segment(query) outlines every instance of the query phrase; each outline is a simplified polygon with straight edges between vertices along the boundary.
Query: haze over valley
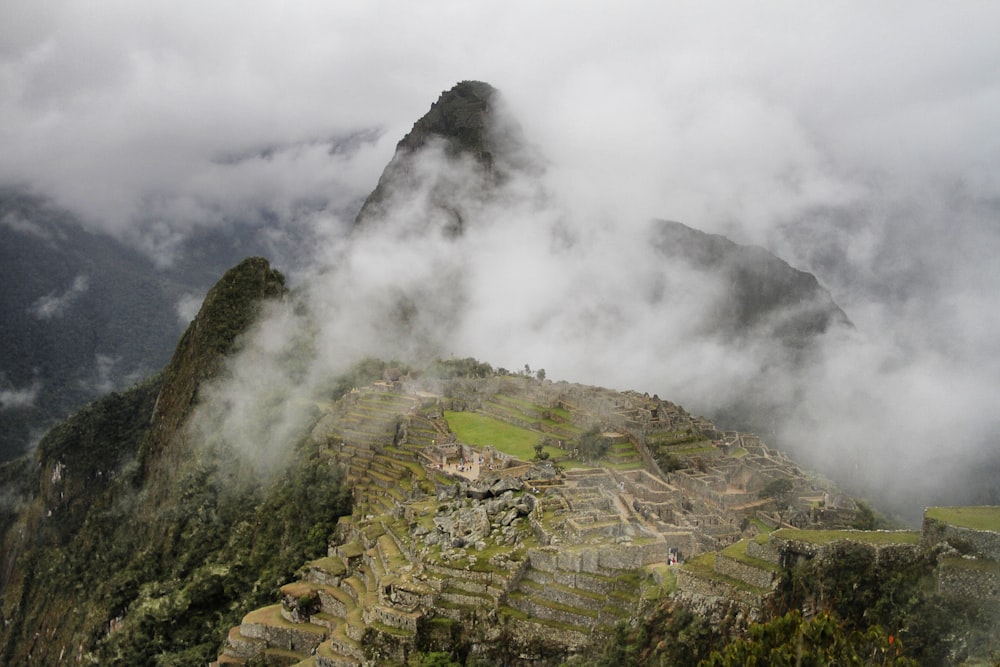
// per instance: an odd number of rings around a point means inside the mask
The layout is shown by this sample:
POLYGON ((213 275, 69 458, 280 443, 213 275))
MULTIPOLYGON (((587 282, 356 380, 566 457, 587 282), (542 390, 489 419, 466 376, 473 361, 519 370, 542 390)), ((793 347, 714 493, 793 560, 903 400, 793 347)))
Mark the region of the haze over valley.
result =
MULTIPOLYGON (((140 10, 110 2, 85 10, 43 3, 5 7, 0 173, 7 199, 33 197, 44 204, 4 208, 5 249, 52 234, 30 210, 55 210, 145 259, 144 278, 167 286, 146 322, 174 321, 158 348, 149 337, 148 363, 96 342, 73 378, 47 376, 43 362, 0 369, 3 417, 37 408, 50 382, 68 381, 83 399, 130 384, 162 364, 207 287, 242 255, 263 254, 282 270, 310 313, 308 346, 296 312, 279 313, 261 327, 262 362, 225 389, 249 408, 281 391, 307 395, 361 356, 474 356, 502 368, 544 368, 550 378, 656 393, 724 424, 755 430, 799 459, 911 522, 928 503, 995 502, 997 349, 998 149, 992 126, 997 110, 993 9, 978 5, 947 13, 925 2, 902 8, 727 7, 724 12, 686 3, 660 9, 630 2, 610 16, 596 7, 511 5, 502 14, 441 4, 420 11, 398 4, 291 12, 265 2, 248 11, 195 12, 195 6, 140 10), (669 220, 746 245, 760 246, 816 279, 852 324, 822 331, 804 352, 776 344, 773 320, 734 337, 716 327, 729 277, 657 252, 657 220, 669 220), (382 230, 351 230, 356 213, 400 140, 440 92, 467 78, 487 81, 503 93, 505 130, 519 141, 508 179, 483 199, 481 173, 427 150, 411 173, 440 179, 397 202, 382 230), (405 330, 382 326, 401 300, 421 305, 405 330), (463 236, 449 232, 433 187, 462 218, 463 236), (307 370, 291 373, 280 361, 293 350, 307 370)), ((38 341, 87 298, 132 281, 83 267, 42 284, 5 276, 8 291, 31 289, 11 306, 38 341)), ((30 446, 51 422, 43 419, 22 434, 19 446, 30 446)), ((279 442, 284 418, 264 428, 246 428, 279 442)))

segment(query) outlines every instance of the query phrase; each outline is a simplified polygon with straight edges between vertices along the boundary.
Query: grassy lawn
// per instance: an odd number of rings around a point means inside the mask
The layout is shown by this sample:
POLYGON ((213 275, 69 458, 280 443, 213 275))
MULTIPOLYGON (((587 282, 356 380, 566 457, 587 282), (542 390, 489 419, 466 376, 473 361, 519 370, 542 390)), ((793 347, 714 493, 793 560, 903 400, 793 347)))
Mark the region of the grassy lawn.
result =
POLYGON ((928 508, 925 513, 926 517, 940 521, 950 525, 977 530, 1000 532, 1000 507, 994 506, 969 506, 967 507, 936 507, 928 508))
POLYGON ((919 531, 868 531, 846 530, 814 530, 792 529, 783 528, 769 534, 773 538, 797 540, 817 544, 825 544, 843 540, 850 540, 874 545, 897 544, 915 544, 919 542, 920 535, 919 531))
POLYGON ((747 540, 741 540, 721 550, 723 555, 757 568, 779 573, 781 572, 781 568, 773 563, 751 556, 746 553, 747 545, 747 540))
MULTIPOLYGON (((446 421, 459 440, 470 445, 481 446, 491 445, 502 452, 525 461, 531 461, 535 455, 534 447, 544 437, 540 433, 511 425, 493 418, 470 412, 448 412, 444 413, 446 421)), ((565 454, 560 449, 549 447, 544 448, 554 458, 565 454)))
POLYGON ((561 419, 566 422, 570 422, 572 418, 571 413, 567 409, 559 407, 553 408, 548 408, 550 414, 561 419))
POLYGON ((637 460, 619 463, 609 463, 605 461, 601 461, 599 465, 606 468, 621 471, 625 471, 642 469, 645 467, 644 462, 640 459, 637 460))
POLYGON ((995 562, 981 559, 972 559, 957 557, 947 557, 942 560, 941 564, 945 567, 989 573, 996 575, 1000 574, 1000 564, 995 562))

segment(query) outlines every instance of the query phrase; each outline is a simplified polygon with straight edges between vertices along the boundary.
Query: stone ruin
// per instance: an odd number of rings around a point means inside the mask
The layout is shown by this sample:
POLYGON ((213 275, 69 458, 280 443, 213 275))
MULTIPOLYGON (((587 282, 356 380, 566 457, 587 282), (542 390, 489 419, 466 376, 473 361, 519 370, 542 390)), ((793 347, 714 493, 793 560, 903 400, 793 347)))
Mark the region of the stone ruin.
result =
MULTIPOLYGON (((321 667, 352 667, 404 661, 421 645, 448 650, 447 641, 432 629, 450 623, 474 646, 490 646, 502 629, 519 646, 539 642, 558 645, 567 655, 580 650, 620 622, 633 622, 647 601, 676 585, 690 597, 718 586, 683 572, 680 561, 732 546, 767 525, 790 526, 788 510, 757 494, 768 481, 781 477, 795 480, 791 503, 805 509, 831 490, 814 489, 792 462, 751 435, 719 432, 711 423, 657 397, 516 377, 455 380, 439 395, 408 378, 390 379, 347 395, 320 418, 310 437, 323 456, 346 472, 355 497, 353 514, 340 522, 326 557, 302 566, 301 580, 285 585, 276 604, 250 613, 230 634, 218 664, 242 664, 261 655, 269 664, 312 663, 321 667), (446 424, 444 409, 472 410, 566 443, 594 424, 617 435, 603 465, 587 466, 572 462, 569 452, 552 462, 519 462, 493 448, 462 444, 446 424), (664 474, 655 455, 665 449, 688 465, 664 474), (455 461, 475 459, 477 478, 455 468, 455 461)), ((761 606, 767 588, 761 594, 726 591, 746 605, 748 619, 761 606)))

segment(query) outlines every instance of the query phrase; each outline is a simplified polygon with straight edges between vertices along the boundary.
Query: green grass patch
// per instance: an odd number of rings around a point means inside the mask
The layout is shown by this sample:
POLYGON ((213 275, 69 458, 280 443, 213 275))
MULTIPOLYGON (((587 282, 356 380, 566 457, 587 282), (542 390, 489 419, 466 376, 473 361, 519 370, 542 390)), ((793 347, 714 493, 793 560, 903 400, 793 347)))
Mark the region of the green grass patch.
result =
POLYGON ((534 423, 540 421, 540 416, 533 414, 527 414, 515 406, 507 405, 508 404, 492 401, 488 401, 489 411, 506 415, 513 419, 534 423))
POLYGON ((599 615, 599 611, 575 607, 544 598, 532 595, 528 596, 519 591, 511 592, 509 597, 517 599, 529 599, 538 606, 567 614, 596 619, 599 615))
POLYGON ((651 566, 651 572, 655 578, 653 580, 655 584, 657 578, 661 583, 657 586, 650 586, 645 589, 643 598, 650 599, 645 592, 655 590, 659 593, 656 597, 660 595, 668 595, 672 593, 676 590, 676 575, 673 567, 664 563, 661 563, 651 566))
POLYGON ((489 560, 498 553, 507 553, 510 559, 516 561, 523 560, 526 549, 537 546, 537 539, 531 532, 522 532, 522 538, 523 549, 507 545, 489 544, 483 551, 474 551, 469 555, 475 555, 477 560, 475 564, 470 566, 471 571, 507 574, 506 570, 493 565, 489 560))
POLYGON ((713 552, 709 552, 695 557, 686 561, 681 567, 704 578, 715 580, 728 585, 733 588, 750 592, 759 595, 767 595, 769 591, 751 585, 743 581, 723 574, 716 571, 714 567, 716 554, 713 552))
POLYGON ((713 445, 700 445, 698 446, 681 448, 679 449, 673 449, 669 452, 678 456, 692 456, 717 452, 717 448, 713 445))
POLYGON ((359 541, 352 541, 341 546, 340 548, 341 552, 345 558, 359 557, 365 552, 359 541))
POLYGON ((770 533, 771 537, 782 539, 795 540, 816 544, 827 544, 842 540, 847 540, 875 545, 902 544, 918 544, 921 534, 917 531, 870 531, 848 530, 812 530, 784 528, 770 533))
POLYGON ((624 471, 642 469, 646 466, 640 458, 639 460, 629 461, 621 463, 610 463, 602 462, 602 467, 615 470, 624 471))
POLYGON ((556 407, 552 408, 548 408, 549 414, 558 419, 568 423, 572 421, 572 415, 570 411, 564 408, 560 407, 556 407))
POLYGON ((338 557, 327 556, 323 558, 311 561, 305 565, 315 568, 334 576, 343 576, 346 572, 346 567, 342 559, 338 557))
POLYGON ((696 572, 704 574, 714 574, 715 552, 707 552, 691 558, 687 559, 681 567, 696 572))
POLYGON ((959 557, 949 557, 942 559, 941 563, 942 567, 988 573, 1000 575, 1000 564, 994 561, 983 559, 975 559, 959 557))
POLYGON ((407 630, 386 625, 373 619, 369 624, 371 627, 380 633, 387 635, 398 637, 409 637, 413 636, 413 633, 407 630))
POLYGON ((326 629, 310 623, 294 623, 288 620, 281 615, 281 604, 277 604, 257 609, 251 612, 244 617, 243 622, 250 624, 254 623, 273 627, 277 627, 289 629, 296 629, 315 634, 326 634, 326 629))
POLYGON ((512 396, 502 394, 498 394, 495 398, 498 402, 509 404, 525 410, 540 413, 546 411, 547 409, 531 402, 512 396))
POLYGON ((721 552, 723 556, 733 559, 756 568, 777 573, 783 572, 780 567, 772 563, 747 554, 746 551, 748 542, 745 539, 728 546, 721 552))
POLYGON ((926 517, 954 526, 986 531, 1000 532, 1000 506, 960 506, 958 507, 932 507, 927 509, 925 513, 926 517))
MULTIPOLYGON (((478 446, 492 445, 500 451, 519 459, 529 461, 535 456, 534 446, 540 442, 542 436, 539 432, 515 426, 491 417, 471 412, 448 412, 444 416, 450 428, 457 436, 459 440, 468 444, 478 446)), ((545 450, 553 457, 563 454, 562 450, 546 446, 545 450)))
POLYGON ((568 422, 562 422, 552 419, 543 419, 539 422, 559 432, 567 432, 573 434, 576 438, 585 431, 583 429, 568 422))

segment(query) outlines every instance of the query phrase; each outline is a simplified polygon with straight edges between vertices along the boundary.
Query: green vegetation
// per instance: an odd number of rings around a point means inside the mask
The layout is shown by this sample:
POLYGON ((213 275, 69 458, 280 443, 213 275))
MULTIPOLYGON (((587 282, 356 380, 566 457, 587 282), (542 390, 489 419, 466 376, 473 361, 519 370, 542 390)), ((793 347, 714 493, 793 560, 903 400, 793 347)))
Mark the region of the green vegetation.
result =
MULTIPOLYGON (((450 428, 461 441, 471 445, 482 446, 492 445, 499 451, 524 461, 528 461, 535 457, 535 447, 541 436, 537 432, 512 425, 494 418, 471 412, 457 412, 445 411, 445 418, 450 428)), ((554 457, 564 453, 559 449, 546 446, 543 451, 554 457)))
POLYGON ((258 299, 283 288, 281 279, 262 260, 241 264, 209 299, 166 372, 126 392, 112 394, 92 404, 50 432, 36 450, 34 464, 7 464, 2 473, 33 470, 34 485, 23 485, 21 512, 4 516, 7 540, 17 534, 16 563, 10 562, 2 603, 5 623, 0 629, 0 664, 28 664, 55 663, 64 645, 78 646, 86 663, 105 664, 202 665, 215 658, 226 632, 248 611, 271 603, 303 562, 323 556, 339 517, 350 512, 350 494, 340 472, 303 441, 282 469, 265 478, 252 476, 228 453, 203 444, 196 447, 169 436, 183 423, 200 383, 221 367, 220 349, 231 350, 240 335, 232 321, 250 322, 257 306, 235 283, 254 283, 249 292, 258 299), (37 630, 58 627, 60 642, 36 641, 37 630), (202 318, 220 317, 216 325, 202 318))
POLYGON ((469 357, 462 359, 438 359, 427 369, 426 374, 443 379, 449 379, 458 377, 479 378, 489 377, 494 374, 494 370, 490 364, 478 361, 473 358, 469 357))
POLYGON ((874 545, 905 544, 918 544, 921 534, 917 531, 869 531, 847 530, 812 530, 783 528, 769 533, 772 538, 795 540, 817 544, 827 544, 842 540, 847 540, 874 545))
POLYGON ((925 513, 926 518, 936 520, 950 525, 977 530, 1000 532, 1000 507, 994 506, 957 506, 955 507, 932 507, 927 509, 925 513))
POLYGON ((611 445, 611 440, 603 435, 600 426, 595 425, 584 432, 580 437, 578 445, 580 456, 585 460, 592 461, 597 460, 604 456, 608 451, 611 445))
POLYGON ((603 646, 597 645, 591 652, 568 661, 566 667, 641 667, 647 665, 696 665, 700 657, 707 656, 712 649, 722 644, 720 631, 700 617, 666 599, 659 604, 633 627, 623 621, 616 625, 612 634, 603 646))
POLYGON ((781 573, 781 568, 773 563, 751 556, 747 554, 747 540, 741 540, 723 549, 721 553, 725 556, 739 561, 760 569, 763 569, 778 573, 781 573))
POLYGON ((685 561, 681 567, 702 577, 723 583, 733 588, 749 592, 758 595, 766 595, 768 591, 751 585, 743 581, 718 572, 715 568, 716 553, 709 552, 685 561))
POLYGON ((1000 576, 1000 563, 982 558, 947 557, 941 560, 942 567, 947 567, 959 569, 970 570, 992 574, 996 576, 1000 576))
POLYGON ((738 639, 699 663, 700 667, 743 667, 747 665, 793 665, 805 667, 824 667, 828 665, 853 665, 864 667, 880 665, 917 666, 918 661, 905 657, 901 641, 876 625, 863 630, 850 630, 834 615, 823 613, 807 620, 796 610, 767 623, 752 625, 745 638, 738 639))
POLYGON ((785 501, 790 495, 794 487, 792 480, 787 478, 779 478, 771 481, 758 493, 759 497, 773 499, 779 503, 785 501))

